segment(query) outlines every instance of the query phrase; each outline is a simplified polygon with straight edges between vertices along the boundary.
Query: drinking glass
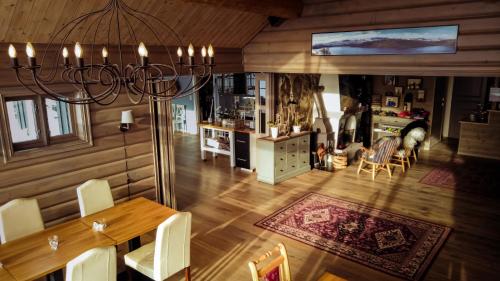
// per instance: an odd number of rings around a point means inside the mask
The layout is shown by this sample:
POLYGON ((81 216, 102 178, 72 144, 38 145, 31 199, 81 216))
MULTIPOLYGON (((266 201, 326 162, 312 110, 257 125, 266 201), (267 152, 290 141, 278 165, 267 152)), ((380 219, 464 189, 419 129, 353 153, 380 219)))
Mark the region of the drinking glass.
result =
POLYGON ((59 241, 59 239, 57 235, 53 235, 48 238, 49 244, 52 250, 54 250, 54 251, 58 249, 59 241))

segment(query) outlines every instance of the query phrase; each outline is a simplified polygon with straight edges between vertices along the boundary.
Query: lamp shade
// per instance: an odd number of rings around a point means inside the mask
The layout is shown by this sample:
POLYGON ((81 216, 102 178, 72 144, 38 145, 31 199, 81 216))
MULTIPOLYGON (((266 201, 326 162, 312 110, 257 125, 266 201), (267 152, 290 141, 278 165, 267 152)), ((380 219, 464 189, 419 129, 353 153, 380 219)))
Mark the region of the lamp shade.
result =
POLYGON ((121 119, 121 123, 124 124, 133 124, 134 122, 134 118, 132 112, 132 110, 128 110, 126 111, 122 111, 121 119))

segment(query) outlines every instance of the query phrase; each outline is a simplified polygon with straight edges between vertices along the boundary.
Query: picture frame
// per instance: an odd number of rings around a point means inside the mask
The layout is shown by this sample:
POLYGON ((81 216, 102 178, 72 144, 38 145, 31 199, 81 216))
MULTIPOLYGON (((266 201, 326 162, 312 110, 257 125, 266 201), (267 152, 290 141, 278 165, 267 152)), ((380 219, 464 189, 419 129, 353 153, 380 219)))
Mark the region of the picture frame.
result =
POLYGON ((455 54, 457 51, 457 45, 459 33, 459 25, 440 25, 436 26, 428 26, 406 27, 379 29, 373 29, 353 31, 324 32, 312 33, 311 38, 311 55, 316 56, 355 56, 378 55, 410 55, 433 54, 455 54))
POLYGON ((401 97, 403 93, 403 87, 397 86, 399 87, 395 87, 394 89, 394 93, 396 97, 397 96, 401 97))
POLYGON ((399 97, 395 96, 387 96, 385 102, 385 107, 399 107, 399 97))
POLYGON ((422 84, 422 79, 420 78, 411 78, 407 80, 407 83, 408 89, 420 89, 422 84))
POLYGON ((385 75, 384 80, 384 84, 388 86, 394 86, 395 84, 395 76, 391 75, 385 75))
POLYGON ((418 90, 417 93, 417 99, 416 97, 417 102, 424 102, 425 100, 425 90, 418 90))

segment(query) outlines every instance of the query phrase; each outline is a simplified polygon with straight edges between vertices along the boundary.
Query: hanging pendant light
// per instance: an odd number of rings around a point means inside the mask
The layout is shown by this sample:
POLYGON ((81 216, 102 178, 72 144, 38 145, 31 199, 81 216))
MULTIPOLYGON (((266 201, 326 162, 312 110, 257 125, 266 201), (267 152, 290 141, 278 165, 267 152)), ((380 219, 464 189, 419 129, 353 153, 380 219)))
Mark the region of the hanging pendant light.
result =
POLYGON ((63 102, 75 104, 85 104, 96 103, 102 105, 112 104, 120 95, 126 94, 133 103, 140 103, 146 96, 155 101, 162 101, 190 94, 204 86, 209 81, 215 64, 213 47, 210 43, 207 50, 204 46, 201 50, 202 57, 200 63, 195 63, 194 46, 190 43, 188 49, 189 59, 186 65, 183 60, 182 43, 178 34, 167 24, 157 17, 130 7, 122 0, 108 0, 107 4, 101 9, 80 16, 70 21, 52 35, 39 64, 37 62, 35 48, 30 41, 25 45, 29 63, 25 66, 19 64, 15 47, 11 43, 8 53, 11 58, 11 65, 20 84, 33 93, 50 97, 63 102), (168 63, 154 63, 155 53, 148 50, 143 42, 138 40, 143 37, 155 39, 149 44, 161 46, 164 51, 161 56, 168 58, 168 63), (193 77, 199 77, 203 79, 189 79, 190 83, 185 88, 177 89, 177 81, 186 73, 193 77), (61 92, 50 87, 53 82, 66 84, 75 89, 73 93, 61 92), (169 48, 172 44, 166 42, 164 38, 175 41, 174 45, 177 49, 178 61, 174 63, 169 48), (48 50, 53 50, 55 46, 61 55, 55 56, 51 64, 48 60, 48 50), (71 63, 67 46, 74 43, 75 64, 71 63), (102 50, 102 63, 98 62, 93 50, 102 50), (157 82, 165 82, 166 88, 154 87, 157 82), (30 78, 26 79, 22 71, 28 72, 30 78), (124 51, 132 46, 133 51, 124 51), (136 27, 140 28, 141 32, 136 32, 136 27), (110 46, 117 47, 110 50, 110 46), (101 38, 99 42, 95 38, 101 38))

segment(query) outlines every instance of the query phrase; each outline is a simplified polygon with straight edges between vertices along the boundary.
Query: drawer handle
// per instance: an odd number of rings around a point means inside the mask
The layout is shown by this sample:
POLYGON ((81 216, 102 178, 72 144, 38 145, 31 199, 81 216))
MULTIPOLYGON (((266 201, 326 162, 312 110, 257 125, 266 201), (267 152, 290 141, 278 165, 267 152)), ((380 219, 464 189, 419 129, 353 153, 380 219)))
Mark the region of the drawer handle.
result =
POLYGON ((294 164, 293 166, 292 164, 292 168, 295 168, 294 164))
POLYGON ((282 171, 284 170, 280 169, 281 172, 284 172, 282 171))
POLYGON ((237 160, 246 162, 247 160, 248 159, 237 158, 237 160))
POLYGON ((285 160, 282 158, 280 158, 280 160, 285 160))
POLYGON ((292 154, 292 157, 295 157, 295 154, 292 154))
POLYGON ((238 140, 236 140, 237 142, 242 143, 248 143, 246 141, 238 140))
POLYGON ((306 153, 306 151, 303 151, 301 152, 306 153))
POLYGON ((293 143, 292 146, 295 146, 295 143, 293 143))
POLYGON ((303 161, 303 163, 306 163, 306 161, 303 161))

